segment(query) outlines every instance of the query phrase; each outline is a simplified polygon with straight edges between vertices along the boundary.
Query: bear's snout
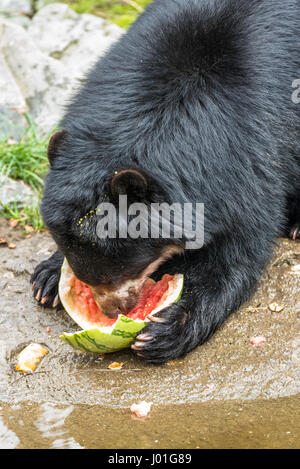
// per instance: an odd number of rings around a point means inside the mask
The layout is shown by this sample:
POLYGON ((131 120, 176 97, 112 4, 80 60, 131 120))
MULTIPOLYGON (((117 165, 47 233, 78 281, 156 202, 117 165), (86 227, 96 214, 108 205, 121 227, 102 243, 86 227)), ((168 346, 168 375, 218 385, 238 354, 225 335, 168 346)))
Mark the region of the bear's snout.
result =
POLYGON ((103 314, 110 318, 116 318, 120 314, 128 314, 134 307, 138 301, 142 285, 141 281, 129 281, 131 282, 126 282, 123 286, 116 288, 101 285, 99 286, 92 286, 90 287, 93 293, 95 301, 103 314))

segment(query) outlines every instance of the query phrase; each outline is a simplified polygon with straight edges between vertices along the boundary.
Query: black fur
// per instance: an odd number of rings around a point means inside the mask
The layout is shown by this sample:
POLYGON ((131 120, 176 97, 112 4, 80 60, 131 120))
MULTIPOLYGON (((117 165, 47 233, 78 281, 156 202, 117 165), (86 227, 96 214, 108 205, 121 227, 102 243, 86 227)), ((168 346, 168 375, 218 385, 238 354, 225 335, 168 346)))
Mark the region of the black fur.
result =
MULTIPOLYGON (((42 207, 43 217, 60 249, 68 258, 75 272, 82 280, 92 284, 132 277, 160 254, 165 241, 141 240, 99 241, 95 235, 95 226, 91 221, 86 229, 79 231, 78 220, 97 206, 102 199, 114 200, 108 186, 115 172, 128 168, 140 170, 148 182, 147 202, 164 200, 168 202, 201 202, 205 204, 205 246, 197 251, 189 251, 174 257, 161 267, 157 274, 181 272, 186 276, 182 299, 161 314, 167 322, 149 324, 143 332, 150 335, 138 352, 148 361, 158 363, 183 355, 208 339, 230 314, 249 298, 270 256, 277 236, 300 225, 300 105, 292 102, 292 81, 300 78, 300 1, 294 0, 155 0, 131 28, 96 65, 69 107, 60 127, 67 131, 51 157, 52 167, 47 177, 42 207)), ((43 275, 43 286, 38 281, 42 267, 33 275, 36 293, 40 288, 49 294, 46 265, 43 275)), ((57 256, 56 273, 60 267, 62 255, 57 256)))

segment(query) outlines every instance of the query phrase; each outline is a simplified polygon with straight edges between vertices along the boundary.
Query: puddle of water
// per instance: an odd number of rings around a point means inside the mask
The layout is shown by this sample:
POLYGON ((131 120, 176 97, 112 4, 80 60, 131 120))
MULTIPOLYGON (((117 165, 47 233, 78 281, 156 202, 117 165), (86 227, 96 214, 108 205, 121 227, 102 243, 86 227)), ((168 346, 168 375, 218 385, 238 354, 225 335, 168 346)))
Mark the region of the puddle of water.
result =
POLYGON ((140 449, 144 448, 157 449, 228 448, 282 448, 295 449, 300 447, 300 395, 288 398, 253 401, 213 401, 197 404, 154 406, 146 419, 138 419, 132 416, 128 407, 115 409, 98 406, 76 405, 58 405, 50 402, 39 404, 30 402, 14 405, 1 404, 0 417, 0 448, 47 449, 62 448, 67 449, 120 448, 140 449))
POLYGON ((13 449, 17 447, 19 445, 20 441, 16 434, 5 425, 1 417, 0 418, 0 449, 13 449))
POLYGON ((81 449, 83 447, 75 441, 73 437, 67 435, 68 432, 65 426, 65 419, 74 411, 74 406, 60 406, 50 403, 45 403, 40 406, 40 415, 35 424, 40 433, 43 438, 52 442, 52 448, 81 449))

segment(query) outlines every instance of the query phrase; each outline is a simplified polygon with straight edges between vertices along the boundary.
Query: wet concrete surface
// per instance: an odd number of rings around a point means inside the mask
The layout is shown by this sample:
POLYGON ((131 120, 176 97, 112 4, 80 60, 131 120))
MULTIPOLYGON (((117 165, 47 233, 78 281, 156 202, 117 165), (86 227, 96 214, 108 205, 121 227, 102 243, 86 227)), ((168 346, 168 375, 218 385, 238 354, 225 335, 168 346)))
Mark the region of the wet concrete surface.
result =
POLYGON ((0 249, 0 447, 29 448, 33 447, 136 448, 175 448, 284 447, 295 448, 300 446, 300 327, 300 273, 295 266, 300 265, 300 241, 281 240, 252 300, 231 316, 211 340, 184 358, 159 366, 149 365, 136 358, 129 350, 105 356, 87 354, 75 351, 58 338, 63 331, 74 331, 79 329, 64 311, 55 311, 38 306, 32 297, 29 285, 29 279, 36 263, 46 258, 53 252, 54 244, 48 234, 36 234, 27 239, 15 239, 16 249, 10 249, 3 244, 0 249), (30 342, 45 344, 50 351, 33 374, 25 375, 14 371, 16 356, 30 342), (149 416, 141 420, 131 417, 130 405, 141 400, 152 401, 153 405, 149 416), (261 335, 266 338, 265 343, 255 347, 250 342, 251 337, 261 335), (121 371, 115 371, 107 368, 112 361, 125 362, 121 371), (285 307, 281 312, 271 312, 268 305, 275 302, 285 307))

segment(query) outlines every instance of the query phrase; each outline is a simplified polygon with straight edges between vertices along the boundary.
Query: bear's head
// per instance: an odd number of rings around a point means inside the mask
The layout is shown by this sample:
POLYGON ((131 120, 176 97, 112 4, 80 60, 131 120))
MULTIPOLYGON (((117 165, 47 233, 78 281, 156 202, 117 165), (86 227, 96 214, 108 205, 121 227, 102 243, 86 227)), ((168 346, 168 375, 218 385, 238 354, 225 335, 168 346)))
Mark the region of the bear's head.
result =
POLYGON ((89 156, 97 153, 95 148, 88 148, 93 143, 87 140, 85 146, 74 145, 67 131, 62 130, 55 133, 50 140, 48 148, 48 156, 50 164, 50 170, 47 176, 42 203, 42 214, 45 222, 60 250, 68 260, 70 266, 77 277, 92 288, 96 301, 105 315, 115 317, 121 312, 129 312, 136 304, 144 282, 164 263, 173 256, 182 254, 184 244, 182 239, 161 237, 151 217, 151 206, 168 201, 164 189, 150 173, 133 163, 127 168, 121 160, 119 167, 109 161, 103 161, 98 157, 89 156))

